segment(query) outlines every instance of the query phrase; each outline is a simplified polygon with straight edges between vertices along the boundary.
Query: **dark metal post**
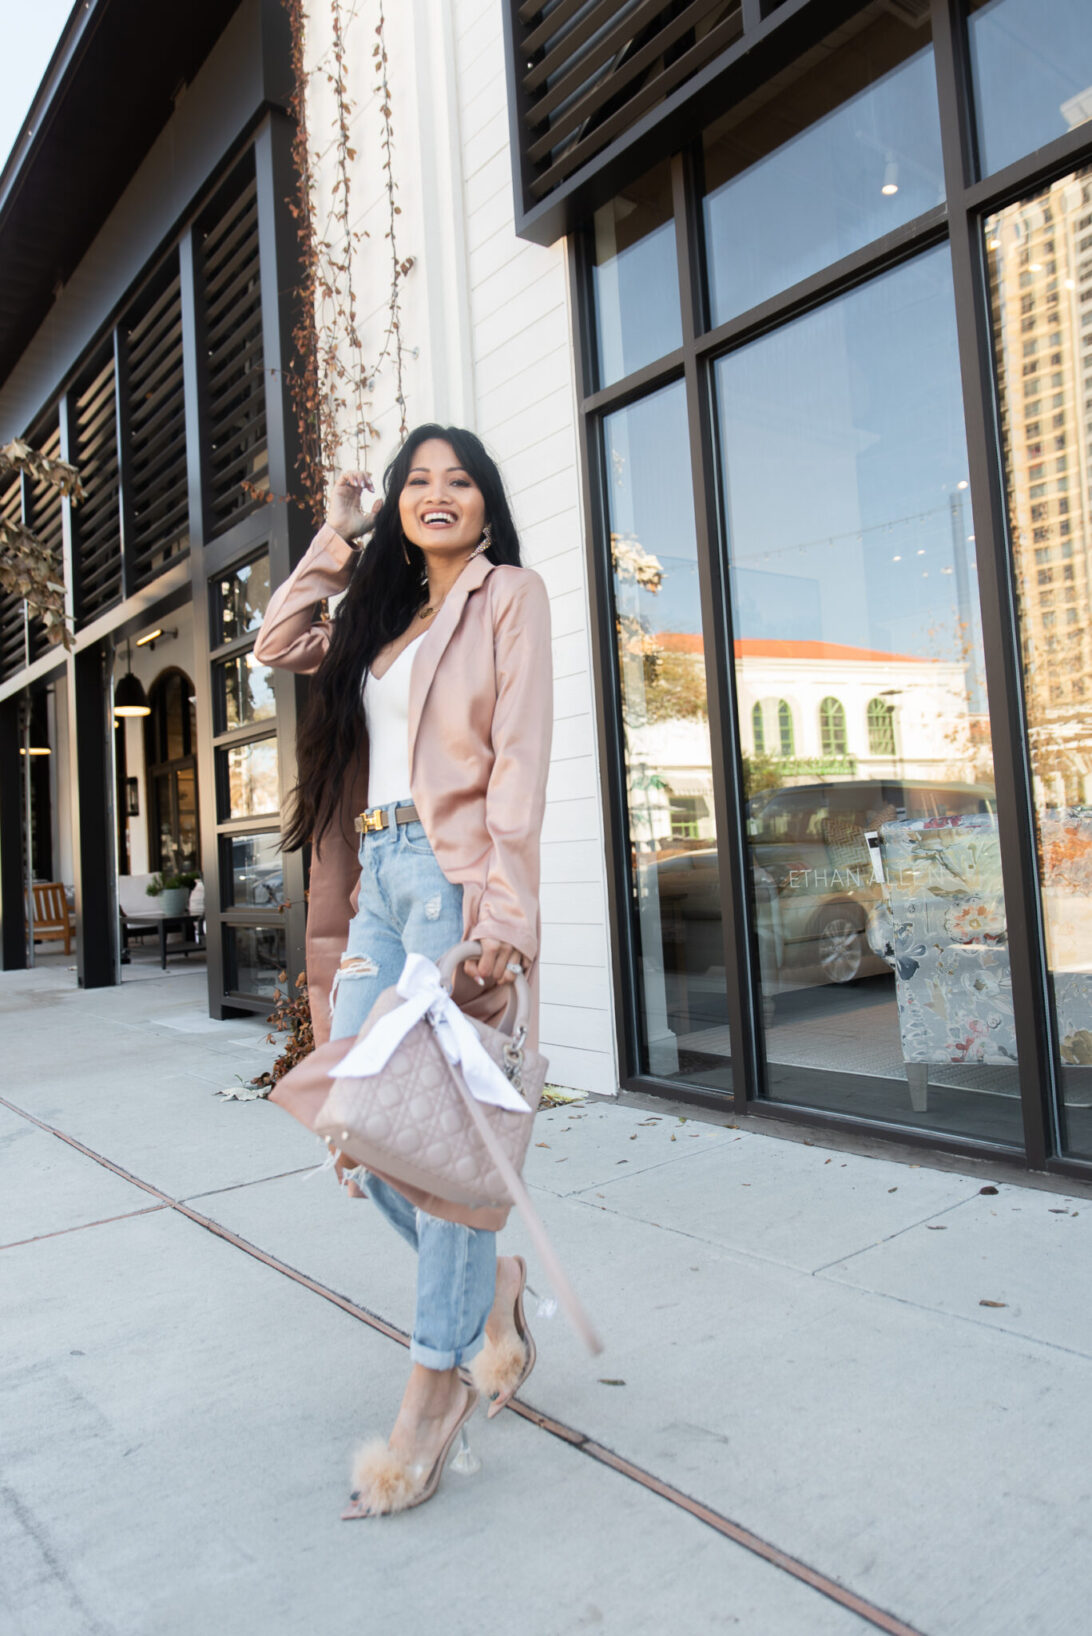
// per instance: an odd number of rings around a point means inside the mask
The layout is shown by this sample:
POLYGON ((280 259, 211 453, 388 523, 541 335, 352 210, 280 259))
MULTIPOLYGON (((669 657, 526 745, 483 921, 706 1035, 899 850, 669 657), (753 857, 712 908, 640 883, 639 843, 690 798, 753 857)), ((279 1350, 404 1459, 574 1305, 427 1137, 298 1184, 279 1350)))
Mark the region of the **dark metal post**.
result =
POLYGON ((707 658, 707 685, 727 1003, 731 1039, 733 1100, 737 1111, 745 1111, 748 1098, 761 1094, 764 1061, 758 1023, 757 944, 748 889, 749 868, 745 802, 735 749, 737 739, 731 613, 726 582, 727 563, 722 558, 717 500, 716 460, 709 361, 698 357, 693 343, 705 327, 698 192, 690 155, 677 155, 671 163, 683 338, 699 586, 703 629, 712 643, 707 658))
POLYGON ((108 647, 100 641, 74 653, 68 668, 68 713, 70 728, 70 777, 73 794, 75 850, 74 855, 78 951, 77 965, 79 985, 86 988, 113 986, 119 981, 114 804, 108 647))
MULTIPOLYGON (((271 584, 280 585, 305 553, 312 532, 305 496, 298 496, 299 433, 287 381, 295 353, 293 337, 302 275, 296 224, 287 207, 296 187, 292 148, 294 124, 285 114, 273 111, 257 134, 255 144, 264 359, 266 370, 266 412, 270 484, 274 495, 297 495, 299 500, 275 505, 269 543, 271 584)), ((295 745, 297 724, 308 694, 306 681, 283 672, 276 679, 282 813, 286 809, 295 780, 295 745)), ((284 885, 288 905, 284 914, 288 979, 291 983, 305 965, 305 880, 303 855, 298 853, 284 854, 284 885)))
POLYGON ((934 42, 950 220, 952 266, 981 603, 986 676, 992 734, 997 807, 1027 1161, 1032 1168, 1043 1168, 1052 1144, 1053 1059, 1050 1014, 1043 961, 1031 773, 1025 736, 1018 617, 1009 554, 1004 478, 1000 463, 990 338, 991 328, 980 219, 965 203, 974 165, 969 85, 961 17, 955 0, 934 0, 934 42))
POLYGON ((27 964, 26 922, 24 901, 23 830, 19 744, 19 695, 11 695, 0 704, 0 964, 4 970, 24 969, 27 964))

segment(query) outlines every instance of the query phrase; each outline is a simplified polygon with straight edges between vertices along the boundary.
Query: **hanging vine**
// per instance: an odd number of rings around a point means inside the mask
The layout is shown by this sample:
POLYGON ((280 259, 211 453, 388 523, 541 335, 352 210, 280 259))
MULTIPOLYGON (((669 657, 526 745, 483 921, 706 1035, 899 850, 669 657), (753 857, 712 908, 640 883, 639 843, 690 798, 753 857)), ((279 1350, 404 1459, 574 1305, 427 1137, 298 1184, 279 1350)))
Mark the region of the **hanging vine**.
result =
POLYGON ((407 430, 400 287, 415 263, 412 257, 400 257, 397 246, 393 124, 383 4, 380 0, 373 56, 376 78, 374 90, 379 102, 381 168, 386 194, 390 264, 385 329, 376 361, 368 363, 360 327, 358 291, 354 275, 359 250, 369 234, 353 226, 351 176, 357 153, 350 136, 355 111, 342 0, 327 0, 332 42, 327 60, 314 71, 331 93, 333 142, 325 152, 314 144, 305 53, 310 17, 304 0, 284 0, 290 23, 293 88, 289 106, 295 122, 293 147, 297 184, 289 208, 296 224, 302 277, 297 291, 298 315, 293 332, 294 360, 286 378, 298 432, 300 501, 316 518, 321 517, 327 485, 345 450, 351 451, 353 464, 366 472, 371 448, 380 435, 371 417, 371 401, 384 364, 390 366, 402 438, 407 430), (319 177, 325 172, 332 176, 326 219, 321 220, 319 177))

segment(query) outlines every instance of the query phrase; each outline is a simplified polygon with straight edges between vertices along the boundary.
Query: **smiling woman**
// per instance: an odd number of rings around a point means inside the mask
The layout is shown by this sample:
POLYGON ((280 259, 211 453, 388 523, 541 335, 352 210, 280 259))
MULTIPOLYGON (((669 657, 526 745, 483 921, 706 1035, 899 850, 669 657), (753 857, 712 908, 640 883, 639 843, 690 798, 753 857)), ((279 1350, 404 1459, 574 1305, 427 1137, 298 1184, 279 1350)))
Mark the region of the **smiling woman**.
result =
MULTIPOLYGON (((299 734, 297 799, 285 845, 314 844, 310 897, 308 969, 316 1040, 349 1049, 379 995, 398 981, 408 953, 435 959, 465 938, 482 946, 455 998, 483 1022, 500 1019, 516 974, 534 972, 539 938, 539 848, 550 747, 552 684, 548 596, 540 577, 519 565, 519 544, 499 471, 477 438, 464 430, 428 425, 413 432, 385 474, 385 498, 373 502, 363 473, 346 472, 333 487, 325 525, 289 581, 274 594, 254 652, 260 661, 315 675, 311 707, 299 734), (316 601, 344 591, 333 621, 313 621, 316 601), (358 910, 349 924, 348 899, 355 884, 358 910)), ((535 1354, 520 1312, 524 1267, 514 1256, 497 1261, 495 1237, 507 1210, 446 1206, 376 1176, 366 1176, 368 1196, 419 1255, 417 1310, 411 1351, 414 1367, 390 1444, 362 1462, 346 1519, 406 1508, 430 1497, 454 1438, 477 1401, 458 1376, 463 1365, 500 1407, 528 1375, 535 1354)), ((307 1122, 303 1094, 284 1082, 284 1101, 307 1122)))

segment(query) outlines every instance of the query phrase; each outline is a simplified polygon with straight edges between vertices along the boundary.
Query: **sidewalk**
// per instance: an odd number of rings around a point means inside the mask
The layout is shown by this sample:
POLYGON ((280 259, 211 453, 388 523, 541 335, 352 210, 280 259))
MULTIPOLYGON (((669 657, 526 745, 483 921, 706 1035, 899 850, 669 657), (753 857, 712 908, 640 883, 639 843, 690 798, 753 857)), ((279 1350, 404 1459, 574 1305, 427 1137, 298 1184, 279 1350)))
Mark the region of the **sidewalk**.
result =
MULTIPOLYGON (((348 1526, 338 1522, 353 1442, 390 1425, 408 1366, 401 1344, 363 1320, 366 1312, 404 1331, 412 1317, 412 1256, 368 1207, 302 1172, 322 1155, 301 1129, 266 1102, 222 1102, 212 1094, 272 1060, 260 1020, 213 1023, 204 1013, 204 974, 179 968, 88 994, 58 965, 0 976, 0 1278, 0 1633, 4 1636, 298 1636, 368 1627, 455 1636, 742 1632, 746 1636, 836 1636, 909 1628, 931 1636, 1081 1636, 1091 1628, 1092 1200, 1006 1180, 900 1163, 758 1134, 673 1111, 595 1101, 541 1114, 527 1171, 549 1231, 608 1344, 590 1361, 560 1318, 534 1321, 540 1359, 524 1395, 530 1411, 473 1423, 481 1474, 446 1477, 436 1501, 405 1517, 348 1526), (824 1578, 864 1601, 856 1611, 823 1593, 824 1578)), ((515 1217, 504 1248, 527 1248, 515 1217)))

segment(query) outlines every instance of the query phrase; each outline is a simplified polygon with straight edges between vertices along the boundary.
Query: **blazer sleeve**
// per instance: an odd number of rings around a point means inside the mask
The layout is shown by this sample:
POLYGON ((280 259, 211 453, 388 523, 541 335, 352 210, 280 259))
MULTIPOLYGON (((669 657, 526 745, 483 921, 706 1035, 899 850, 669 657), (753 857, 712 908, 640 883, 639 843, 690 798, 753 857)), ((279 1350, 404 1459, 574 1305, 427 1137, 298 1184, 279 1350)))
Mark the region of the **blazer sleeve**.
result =
POLYGON ((527 571, 513 594, 496 607, 494 634, 497 697, 492 726, 494 759, 486 792, 485 820, 491 843, 486 882, 470 937, 510 943, 531 961, 537 958, 539 945, 540 845, 551 749, 553 698, 550 604, 545 585, 537 574, 527 571))
POLYGON ((344 591, 350 579, 357 550, 328 525, 324 525, 293 572, 272 595, 255 644, 254 653, 260 663, 303 673, 311 673, 318 669, 330 642, 329 622, 314 619, 315 606, 324 599, 344 591))

